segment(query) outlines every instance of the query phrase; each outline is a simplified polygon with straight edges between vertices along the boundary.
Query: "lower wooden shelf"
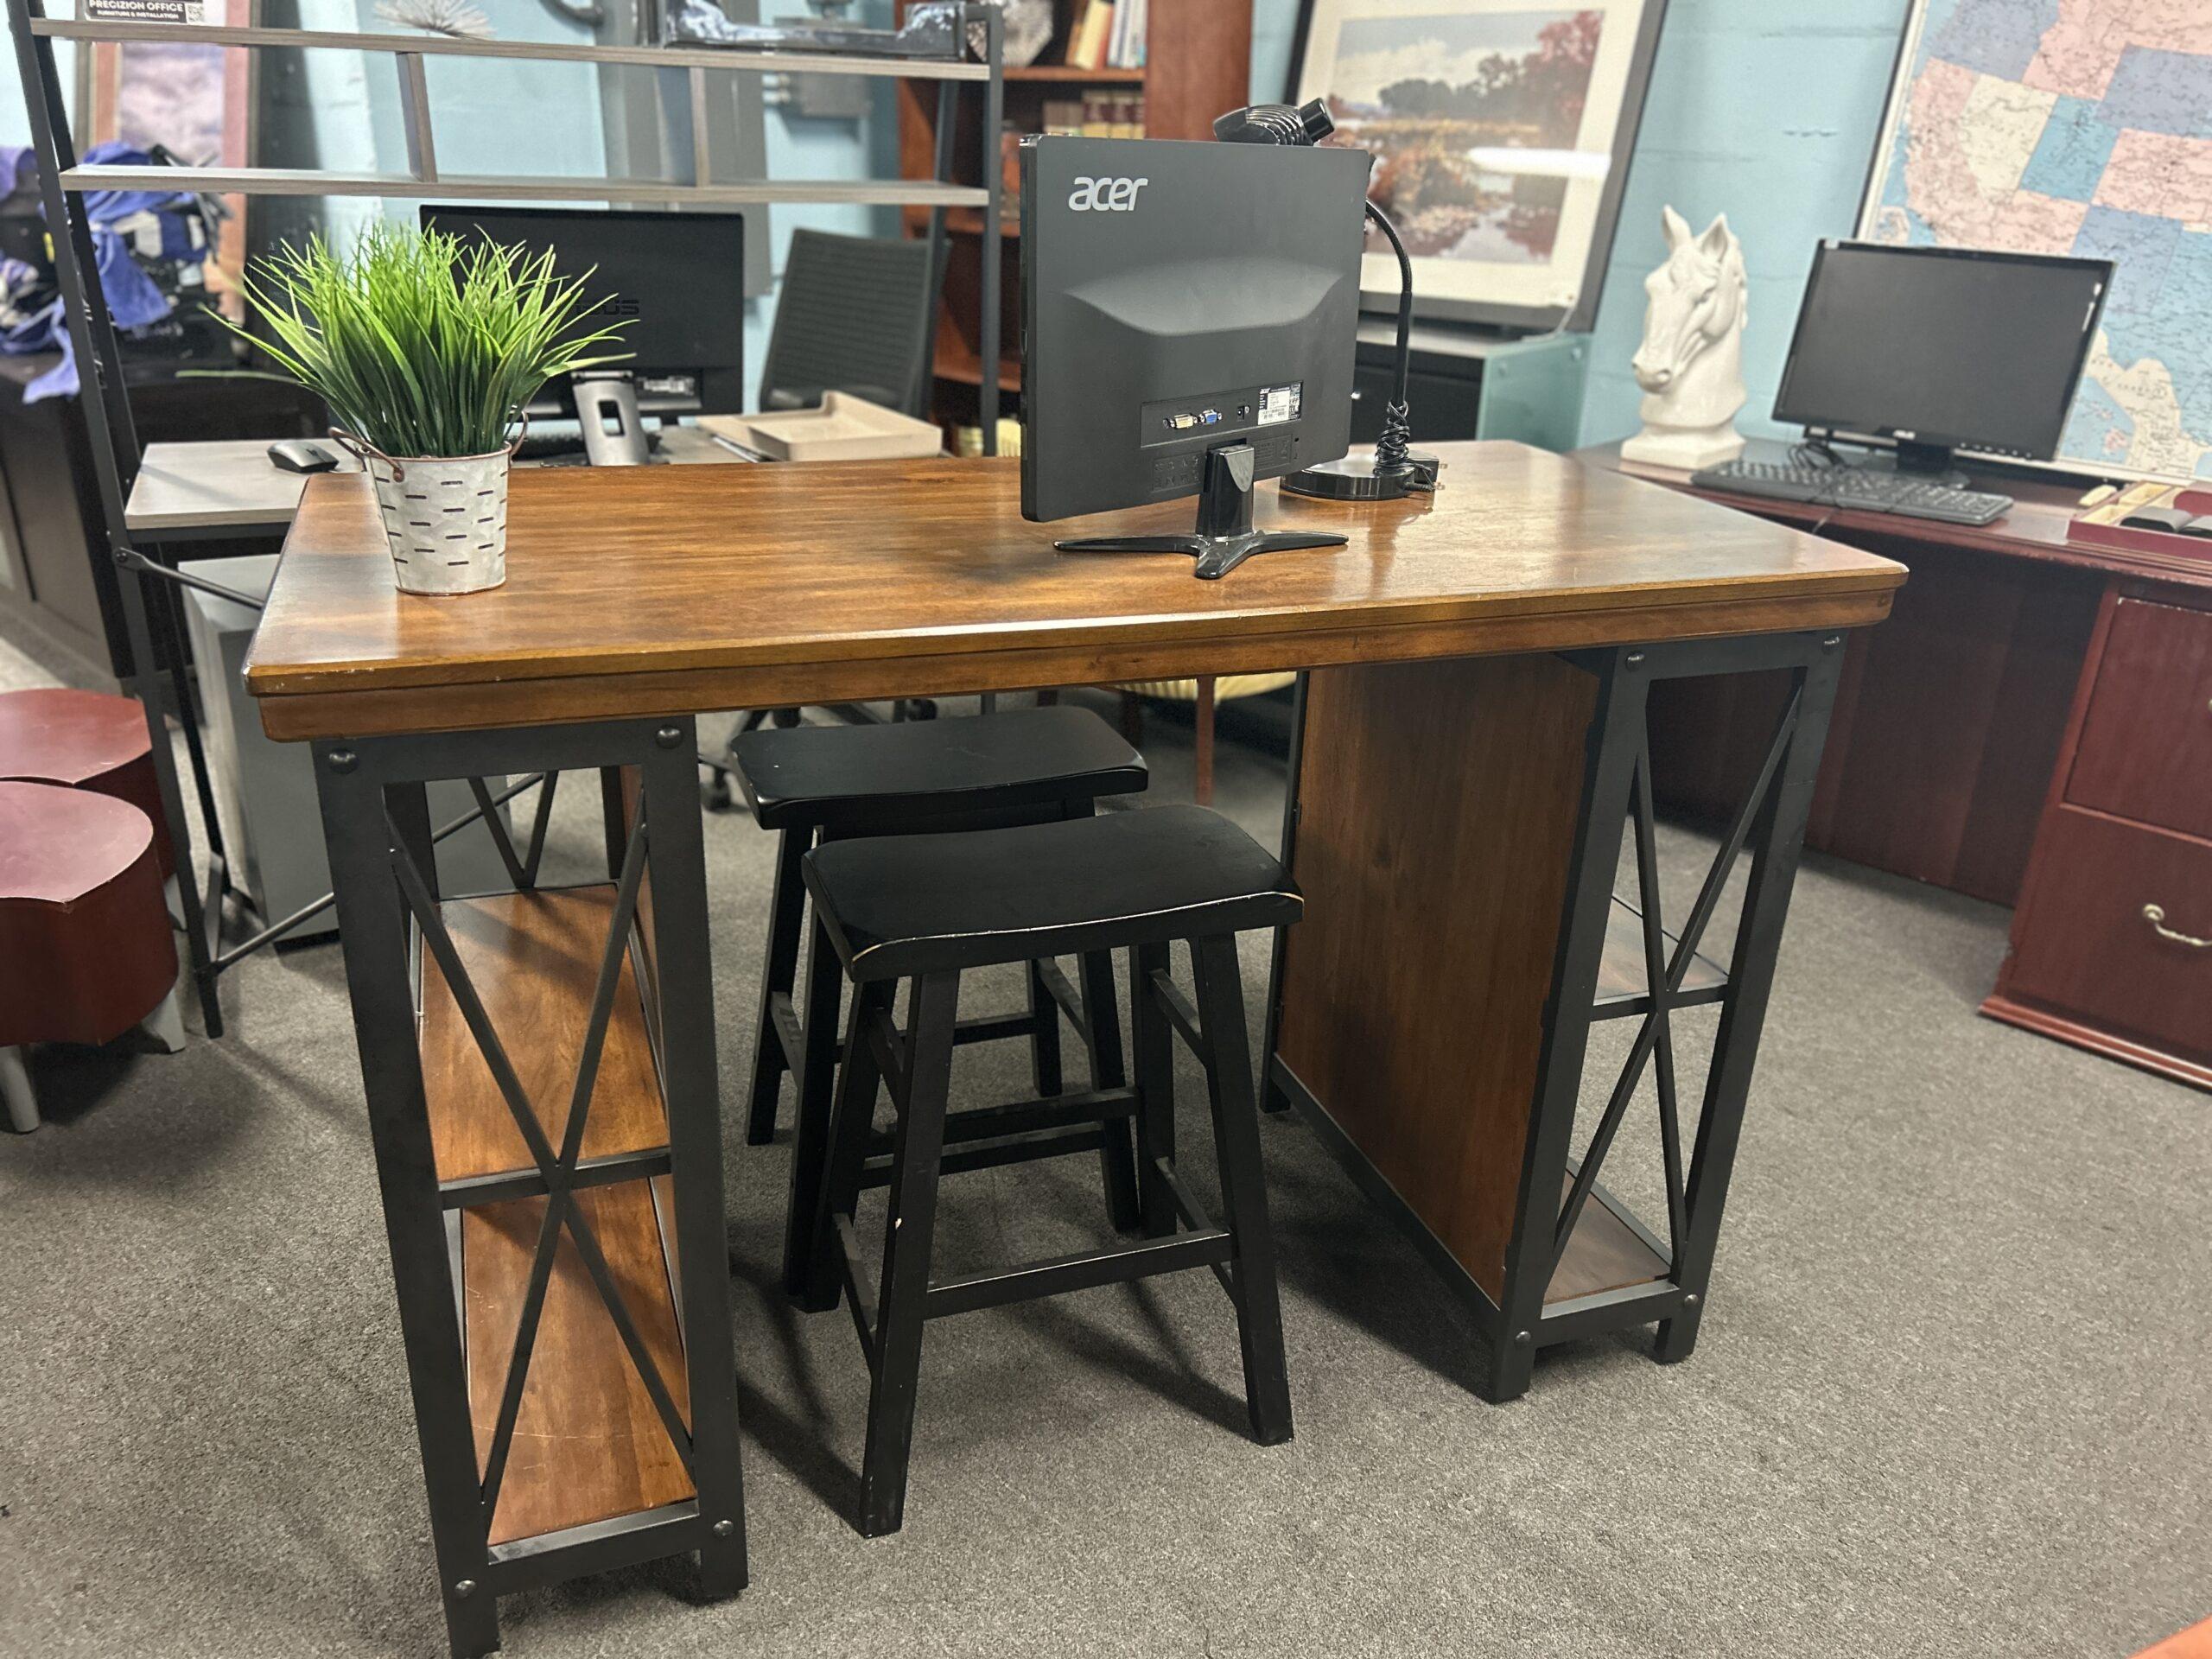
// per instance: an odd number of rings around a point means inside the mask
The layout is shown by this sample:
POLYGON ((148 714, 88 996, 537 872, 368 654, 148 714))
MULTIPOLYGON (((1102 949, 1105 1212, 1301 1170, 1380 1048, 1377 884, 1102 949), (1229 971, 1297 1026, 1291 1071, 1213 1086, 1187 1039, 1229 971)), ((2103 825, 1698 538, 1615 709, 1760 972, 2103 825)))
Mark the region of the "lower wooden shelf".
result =
MULTIPOLYGON (((571 1238, 563 1230, 550 1281, 488 1541, 497 1545, 673 1503, 694 1496, 694 1485, 571 1238)), ((546 1199, 534 1197, 470 1207, 459 1218, 469 1399, 480 1468, 492 1444, 546 1199)), ((635 1180, 576 1192, 574 1200, 598 1241, 627 1310, 681 1416, 689 1423, 688 1385, 671 1270, 652 1181, 635 1180)))
MULTIPOLYGON (((1593 1187, 1544 1296, 1547 1306, 1586 1296, 1666 1280, 1671 1263, 1647 1242, 1643 1233, 1612 1196, 1600 1185, 1593 1187)), ((1561 1185, 1562 1200, 1573 1182, 1571 1172, 1561 1185)))
MULTIPOLYGON (((611 883, 446 901, 439 912, 479 999, 551 1145, 561 1143, 616 893, 611 883)), ((423 951, 419 1034, 426 1101, 438 1174, 448 1184, 534 1171, 534 1164, 512 1114, 435 958, 423 951)), ((626 951, 599 1065, 582 1149, 585 1161, 648 1153, 666 1147, 666 1118, 634 965, 626 951)))

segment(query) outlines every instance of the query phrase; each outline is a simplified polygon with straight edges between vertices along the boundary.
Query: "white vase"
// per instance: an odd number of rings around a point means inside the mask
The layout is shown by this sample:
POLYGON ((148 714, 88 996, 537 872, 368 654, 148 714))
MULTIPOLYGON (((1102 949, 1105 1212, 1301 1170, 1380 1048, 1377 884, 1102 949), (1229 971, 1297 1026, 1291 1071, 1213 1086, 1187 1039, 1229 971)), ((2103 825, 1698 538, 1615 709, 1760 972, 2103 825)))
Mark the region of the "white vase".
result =
POLYGON ((495 588, 504 582, 511 451, 505 449, 464 458, 392 458, 371 450, 362 455, 375 489, 391 553, 396 585, 404 593, 442 595, 463 594, 495 588))

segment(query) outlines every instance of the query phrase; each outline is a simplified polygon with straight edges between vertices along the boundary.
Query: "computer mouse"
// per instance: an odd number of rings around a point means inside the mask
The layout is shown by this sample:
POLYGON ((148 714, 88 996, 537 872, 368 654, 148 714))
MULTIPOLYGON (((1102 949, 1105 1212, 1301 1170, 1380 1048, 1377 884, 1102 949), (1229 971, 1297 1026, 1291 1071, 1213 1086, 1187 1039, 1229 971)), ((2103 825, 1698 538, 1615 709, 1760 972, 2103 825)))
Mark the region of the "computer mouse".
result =
POLYGON ((266 450, 270 460, 277 468, 296 474, 311 474, 334 470, 340 464, 340 458, 324 445, 307 440, 283 440, 272 442, 266 450))

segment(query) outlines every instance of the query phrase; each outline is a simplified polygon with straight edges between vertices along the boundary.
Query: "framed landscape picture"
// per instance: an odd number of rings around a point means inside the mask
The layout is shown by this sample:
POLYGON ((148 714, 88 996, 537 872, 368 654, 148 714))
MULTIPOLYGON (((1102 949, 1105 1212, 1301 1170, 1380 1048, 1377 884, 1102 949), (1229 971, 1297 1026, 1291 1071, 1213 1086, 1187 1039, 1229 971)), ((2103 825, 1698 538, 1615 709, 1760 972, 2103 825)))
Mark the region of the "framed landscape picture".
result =
MULTIPOLYGON (((1664 8, 1665 0, 1304 0, 1292 77, 1294 101, 1325 99, 1338 128, 1333 142, 1365 148, 1376 156, 1372 194, 1396 226, 1414 262, 1418 308, 1426 315, 1535 327, 1586 328, 1596 305, 1664 8)), ((1386 244, 1371 231, 1363 285, 1370 306, 1395 306, 1399 276, 1386 244)))

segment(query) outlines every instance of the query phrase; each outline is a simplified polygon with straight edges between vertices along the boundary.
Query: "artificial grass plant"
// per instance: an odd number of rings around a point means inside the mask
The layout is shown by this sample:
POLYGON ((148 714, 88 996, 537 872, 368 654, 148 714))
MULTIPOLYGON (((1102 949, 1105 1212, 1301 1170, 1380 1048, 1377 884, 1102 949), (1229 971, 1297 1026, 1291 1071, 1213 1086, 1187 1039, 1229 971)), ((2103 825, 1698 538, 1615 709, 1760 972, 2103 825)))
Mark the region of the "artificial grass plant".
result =
POLYGON ((556 276, 552 256, 445 232, 378 224, 366 227, 342 256, 317 236, 255 261, 240 286, 268 331, 249 335, 286 374, 323 397, 339 427, 391 456, 458 458, 485 454, 505 447, 521 410, 550 378, 631 356, 603 348, 617 344, 621 326, 593 327, 584 277, 556 276))

